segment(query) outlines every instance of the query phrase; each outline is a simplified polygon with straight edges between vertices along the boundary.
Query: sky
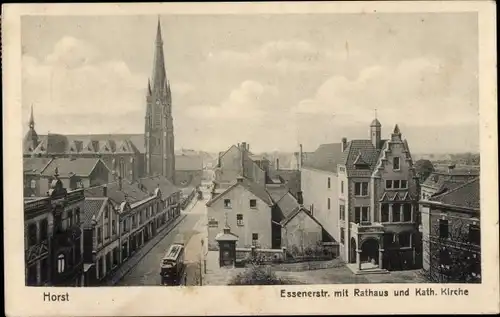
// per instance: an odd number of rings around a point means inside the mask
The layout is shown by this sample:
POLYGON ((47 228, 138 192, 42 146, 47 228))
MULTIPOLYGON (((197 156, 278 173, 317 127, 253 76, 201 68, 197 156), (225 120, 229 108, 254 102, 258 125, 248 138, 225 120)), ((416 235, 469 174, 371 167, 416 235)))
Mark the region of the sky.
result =
MULTIPOLYGON (((478 75, 478 29, 476 13, 374 13, 366 14, 200 15, 160 15, 167 73, 171 83, 176 147, 219 152, 236 143, 248 142, 254 151, 297 151, 299 143, 308 151, 314 151, 320 144, 339 142, 343 136, 350 139, 369 138, 369 124, 376 115, 382 125, 382 138, 388 137, 397 122, 413 153, 453 153, 479 150, 478 75)), ((27 131, 30 108, 33 104, 37 132, 73 134, 104 133, 144 133, 147 81, 152 72, 157 15, 125 16, 26 16, 22 18, 22 88, 23 128, 27 131)))

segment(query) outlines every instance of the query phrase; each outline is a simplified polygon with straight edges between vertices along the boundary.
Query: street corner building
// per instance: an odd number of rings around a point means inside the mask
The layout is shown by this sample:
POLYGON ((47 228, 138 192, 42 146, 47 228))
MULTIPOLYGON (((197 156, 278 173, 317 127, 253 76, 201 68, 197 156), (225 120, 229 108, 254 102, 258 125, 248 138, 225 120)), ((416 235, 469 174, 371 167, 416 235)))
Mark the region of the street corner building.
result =
MULTIPOLYGON (((423 237, 423 268, 429 280, 438 283, 481 283, 481 245, 480 222, 480 177, 475 177, 468 181, 469 176, 465 176, 461 173, 450 173, 445 181, 441 183, 439 190, 428 196, 422 197, 421 203, 421 229, 423 237)), ((436 180, 443 176, 430 175, 424 184, 428 187, 436 184, 436 180)))
POLYGON ((29 197, 24 198, 25 245, 25 280, 27 286, 84 286, 83 243, 83 232, 81 224, 81 218, 83 214, 85 199, 83 188, 67 192, 56 171, 46 197, 29 197))
POLYGON ((385 271, 417 268, 421 266, 421 240, 418 228, 419 219, 418 206, 419 186, 408 143, 403 137, 397 124, 388 139, 381 139, 381 123, 375 118, 370 125, 370 134, 368 139, 349 140, 342 138, 340 143, 324 144, 304 158, 300 150, 298 162, 301 167, 301 175, 304 203, 329 234, 339 243, 340 255, 348 263, 348 267, 356 274, 372 273, 381 273, 385 271))
MULTIPOLYGON (((23 158, 50 158, 54 157, 74 159, 87 158, 100 158, 109 169, 114 179, 119 177, 133 181, 141 177, 159 175, 167 177, 175 185, 175 171, 174 130, 172 110, 172 96, 170 83, 166 72, 160 21, 158 21, 153 59, 153 69, 151 77, 146 84, 144 134, 103 134, 69 135, 50 133, 44 135, 36 133, 34 112, 32 106, 29 121, 29 129, 23 140, 23 158)), ((32 170, 27 174, 34 174, 32 170)))

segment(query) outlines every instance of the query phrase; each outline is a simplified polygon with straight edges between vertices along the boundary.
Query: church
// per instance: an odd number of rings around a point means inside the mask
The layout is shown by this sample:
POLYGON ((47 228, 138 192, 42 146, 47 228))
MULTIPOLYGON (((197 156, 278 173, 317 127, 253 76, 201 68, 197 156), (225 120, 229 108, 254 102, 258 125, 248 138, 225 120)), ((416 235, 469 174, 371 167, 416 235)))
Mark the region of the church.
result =
POLYGON ((139 178, 157 175, 162 175, 175 184, 175 167, 174 134, 172 111, 172 101, 170 84, 166 73, 160 21, 158 21, 155 45, 152 77, 148 80, 147 87, 145 117, 145 127, 144 134, 106 134, 66 135, 58 134, 38 135, 35 130, 35 123, 32 106, 29 123, 29 130, 23 139, 23 157, 51 157, 75 159, 80 158, 100 158, 112 172, 113 176, 134 181, 139 178))

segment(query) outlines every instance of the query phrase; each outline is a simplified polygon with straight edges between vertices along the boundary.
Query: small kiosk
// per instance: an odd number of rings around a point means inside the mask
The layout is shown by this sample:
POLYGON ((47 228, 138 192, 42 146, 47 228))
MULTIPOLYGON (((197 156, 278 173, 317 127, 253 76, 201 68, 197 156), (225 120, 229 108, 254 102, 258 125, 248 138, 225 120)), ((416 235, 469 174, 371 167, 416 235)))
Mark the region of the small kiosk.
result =
POLYGON ((234 267, 235 262, 236 258, 236 243, 238 240, 238 236, 232 233, 231 232, 229 227, 227 223, 222 232, 218 234, 215 238, 219 245, 219 267, 234 267))

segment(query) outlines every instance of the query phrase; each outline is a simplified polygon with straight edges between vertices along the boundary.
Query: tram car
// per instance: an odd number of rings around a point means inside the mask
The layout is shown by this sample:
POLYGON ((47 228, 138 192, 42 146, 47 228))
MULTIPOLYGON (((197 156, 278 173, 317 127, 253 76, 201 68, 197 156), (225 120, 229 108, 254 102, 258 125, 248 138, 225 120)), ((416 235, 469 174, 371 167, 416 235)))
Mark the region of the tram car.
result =
POLYGON ((180 239, 176 239, 175 242, 169 248, 162 260, 161 265, 161 269, 160 273, 161 277, 161 285, 171 286, 182 285, 186 285, 186 276, 184 259, 184 255, 185 249, 184 242, 180 239))

